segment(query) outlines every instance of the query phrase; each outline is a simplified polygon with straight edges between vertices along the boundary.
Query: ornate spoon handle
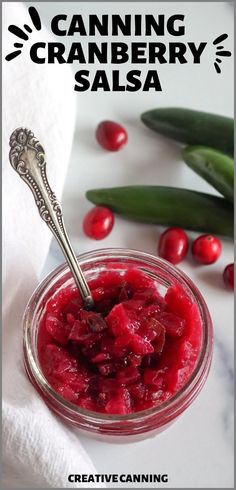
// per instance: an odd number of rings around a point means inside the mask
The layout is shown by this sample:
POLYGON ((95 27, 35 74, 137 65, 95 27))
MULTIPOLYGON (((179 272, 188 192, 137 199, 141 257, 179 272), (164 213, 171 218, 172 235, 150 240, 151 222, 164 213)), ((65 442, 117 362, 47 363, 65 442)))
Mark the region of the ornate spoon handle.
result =
POLYGON ((89 309, 93 307, 93 301, 90 290, 71 246, 64 224, 61 206, 51 189, 47 179, 46 170, 45 152, 39 141, 35 138, 33 133, 29 130, 24 128, 18 128, 12 134, 10 138, 10 150, 9 157, 11 165, 20 176, 27 184, 30 188, 33 194, 40 216, 46 223, 56 238, 61 248, 66 259, 86 307, 89 309))

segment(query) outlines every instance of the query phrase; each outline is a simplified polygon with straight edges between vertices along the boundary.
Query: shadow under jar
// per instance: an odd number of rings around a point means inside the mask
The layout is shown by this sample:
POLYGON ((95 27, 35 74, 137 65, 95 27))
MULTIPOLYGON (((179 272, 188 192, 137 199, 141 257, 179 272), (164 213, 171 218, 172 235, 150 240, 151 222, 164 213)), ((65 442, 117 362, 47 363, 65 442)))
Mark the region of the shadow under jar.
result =
MULTIPOLYGON (((130 441, 152 436, 168 427, 191 404, 198 394, 206 381, 211 363, 213 346, 213 331, 212 324, 208 309, 202 295, 193 283, 185 274, 169 263, 163 260, 139 251, 123 249, 101 249, 78 256, 78 261, 89 284, 95 279, 99 282, 99 276, 105 272, 120 276, 121 281, 128 270, 140 271, 156 285, 160 296, 164 299, 169 291, 175 288, 180 288, 185 307, 194 308, 194 315, 190 323, 193 330, 198 337, 194 362, 187 376, 184 371, 191 356, 191 347, 189 337, 185 343, 190 350, 186 353, 184 360, 179 357, 175 375, 178 379, 184 376, 184 384, 178 381, 180 388, 176 388, 165 400, 149 408, 124 415, 103 413, 89 410, 63 398, 50 384, 44 373, 44 366, 40 363, 39 346, 39 335, 42 323, 45 319, 48 305, 60 291, 74 287, 74 282, 66 264, 59 267, 46 277, 34 292, 27 305, 23 319, 23 344, 25 368, 31 381, 48 406, 66 422, 72 424, 81 430, 92 433, 97 436, 107 436, 107 440, 115 440, 130 441)), ((180 299, 176 304, 177 311, 183 306, 180 299)), ((165 356, 165 346, 161 355, 165 356)), ((186 310, 187 318, 190 313, 186 310)), ((176 311, 178 317, 180 312, 176 311)))

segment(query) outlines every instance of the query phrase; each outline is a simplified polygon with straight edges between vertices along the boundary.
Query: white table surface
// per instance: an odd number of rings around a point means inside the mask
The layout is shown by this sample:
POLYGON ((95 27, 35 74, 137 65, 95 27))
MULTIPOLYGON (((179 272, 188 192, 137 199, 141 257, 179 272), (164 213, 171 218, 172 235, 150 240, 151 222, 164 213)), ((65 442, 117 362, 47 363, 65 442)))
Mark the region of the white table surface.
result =
MULTIPOLYGON (((161 227, 137 224, 117 218, 113 231, 105 240, 98 242, 85 238, 80 225, 84 215, 91 205, 85 198, 85 190, 92 188, 138 184, 153 184, 170 185, 216 193, 211 187, 189 169, 181 160, 178 146, 150 131, 141 124, 139 116, 142 112, 155 107, 174 106, 187 107, 232 116, 233 112, 233 62, 231 57, 222 62, 222 75, 217 75, 213 67, 214 52, 209 46, 200 65, 162 65, 159 72, 163 88, 163 92, 109 93, 89 91, 77 94, 78 113, 72 154, 63 197, 64 216, 74 248, 78 253, 104 247, 131 247, 155 254, 161 227), (94 137, 96 125, 103 119, 111 119, 123 123, 129 133, 129 143, 122 151, 115 153, 106 152, 97 145, 94 137)), ((206 385, 194 403, 171 428, 156 437, 132 444, 111 444, 99 442, 85 436, 78 436, 89 453, 99 473, 169 473, 169 482, 157 486, 179 488, 208 487, 233 488, 233 444, 232 440, 233 408, 233 294, 225 289, 222 280, 222 271, 227 263, 233 262, 233 246, 231 241, 224 239, 222 255, 216 264, 207 267, 195 265, 189 256, 179 267, 190 276, 203 294, 209 307, 214 324, 215 340, 213 363, 206 385)), ((216 36, 224 32, 228 33, 227 48, 232 49, 233 31, 233 4, 218 2, 202 2, 170 3, 163 2, 73 3, 58 2, 36 4, 46 25, 55 13, 82 13, 85 17, 89 13, 121 13, 164 14, 185 13, 186 34, 183 41, 213 41, 216 36)), ((61 262, 63 258, 54 240, 44 271, 44 275, 61 262)), ((122 74, 133 68, 142 69, 143 64, 136 67, 119 65, 122 74)), ((72 42, 80 39, 62 38, 63 42, 72 42)), ((197 234, 189 233, 193 239, 197 234)), ((73 88, 65 87, 65 92, 73 88)), ((75 64, 74 71, 80 68, 75 64)))

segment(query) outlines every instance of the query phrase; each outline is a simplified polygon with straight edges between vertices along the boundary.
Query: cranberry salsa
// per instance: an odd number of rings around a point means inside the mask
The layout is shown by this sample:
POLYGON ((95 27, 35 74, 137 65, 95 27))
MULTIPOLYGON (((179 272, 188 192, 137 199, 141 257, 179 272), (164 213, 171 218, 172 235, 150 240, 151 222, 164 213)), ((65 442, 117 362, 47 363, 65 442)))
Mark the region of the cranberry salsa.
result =
POLYGON ((202 326, 197 305, 180 286, 170 286, 163 297, 158 289, 158 283, 137 269, 131 267, 121 274, 115 271, 101 272, 89 282, 95 304, 94 311, 85 311, 77 289, 68 286, 54 294, 47 303, 44 315, 39 327, 38 338, 38 351, 41 368, 50 385, 65 399, 82 408, 106 414, 129 414, 157 406, 169 399, 186 384, 196 364, 202 344, 202 326))

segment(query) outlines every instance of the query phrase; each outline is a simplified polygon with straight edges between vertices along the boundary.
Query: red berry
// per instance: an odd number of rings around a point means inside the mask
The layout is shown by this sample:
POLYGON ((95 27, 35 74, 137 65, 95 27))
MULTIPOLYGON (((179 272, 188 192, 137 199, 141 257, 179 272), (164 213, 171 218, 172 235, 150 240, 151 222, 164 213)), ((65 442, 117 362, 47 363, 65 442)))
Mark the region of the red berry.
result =
POLYGON ((96 133, 96 138, 98 142, 104 149, 112 151, 118 151, 127 143, 128 137, 126 130, 119 124, 112 121, 103 121, 97 126, 96 133))
POLYGON ((231 289, 234 289, 234 263, 231 263, 226 266, 223 273, 223 278, 226 285, 228 287, 231 289))
POLYGON ((219 257, 221 253, 222 246, 220 241, 216 236, 206 234, 200 236, 193 242, 192 247, 192 254, 195 260, 202 264, 211 264, 215 262, 219 257))
POLYGON ((176 264, 182 261, 186 255, 188 250, 188 238, 185 232, 180 228, 176 227, 172 227, 167 229, 164 233, 161 234, 158 247, 158 252, 159 256, 165 259, 174 264, 176 264))
POLYGON ((96 240, 100 240, 106 237, 111 231, 113 227, 114 221, 114 216, 110 209, 103 207, 98 206, 91 209, 85 216, 83 222, 83 229, 85 234, 89 237, 96 240))

